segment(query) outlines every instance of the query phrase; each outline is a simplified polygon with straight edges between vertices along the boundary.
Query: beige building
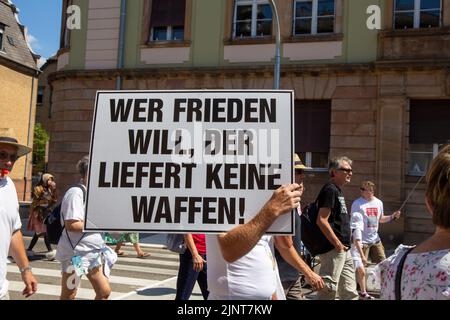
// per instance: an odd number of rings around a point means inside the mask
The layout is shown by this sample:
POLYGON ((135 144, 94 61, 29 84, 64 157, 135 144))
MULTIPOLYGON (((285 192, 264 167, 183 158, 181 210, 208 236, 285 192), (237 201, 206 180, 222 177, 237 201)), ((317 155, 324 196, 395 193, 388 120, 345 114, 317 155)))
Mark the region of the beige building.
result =
MULTIPOLYGON (((383 200, 387 215, 401 207, 409 192, 424 173, 440 144, 450 139, 450 1, 419 0, 415 1, 379 0, 382 30, 368 29, 366 22, 369 17, 365 10, 375 1, 365 0, 278 0, 277 4, 281 23, 281 89, 292 89, 295 93, 295 150, 307 164, 314 168, 307 181, 306 201, 311 201, 327 178, 327 162, 333 156, 346 155, 354 160, 353 182, 344 190, 348 205, 359 196, 359 182, 369 179, 377 184, 377 196, 383 200)), ((122 0, 69 1, 81 7, 82 29, 69 31, 63 28, 56 72, 49 76, 53 91, 52 118, 54 122, 51 138, 49 166, 62 187, 70 186, 76 177, 74 164, 89 148, 95 94, 98 89, 273 89, 274 24, 268 0, 191 0, 167 1, 149 0, 127 1, 122 30, 120 21, 122 0), (123 30, 123 50, 119 46, 123 30)), ((403 218, 398 222, 382 227, 383 238, 398 242, 415 243, 434 231, 424 204, 424 185, 423 180, 403 209, 403 218)))
MULTIPOLYGON (((25 33, 25 27, 19 23, 16 17, 17 13, 16 7, 7 0, 0 0, 0 110, 1 114, 0 119, 0 127, 7 128, 13 128, 20 143, 32 146, 33 142, 33 135, 37 89, 37 81, 38 71, 36 65, 39 56, 33 53, 27 43, 25 33)), ((28 200, 30 196, 30 192, 32 171, 32 156, 30 154, 17 161, 11 174, 11 178, 14 180, 18 194, 19 200, 28 200)))

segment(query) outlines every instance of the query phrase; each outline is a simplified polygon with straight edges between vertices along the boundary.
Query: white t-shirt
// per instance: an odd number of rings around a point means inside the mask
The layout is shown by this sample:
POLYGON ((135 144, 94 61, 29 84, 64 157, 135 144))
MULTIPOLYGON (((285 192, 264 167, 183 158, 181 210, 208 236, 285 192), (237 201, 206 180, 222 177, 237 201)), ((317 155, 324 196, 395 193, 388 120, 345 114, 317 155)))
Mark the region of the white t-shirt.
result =
MULTIPOLYGON (((59 261, 66 261, 71 259, 75 255, 79 255, 81 256, 91 251, 100 249, 104 246, 104 242, 100 233, 86 233, 83 238, 83 233, 66 231, 65 227, 58 243, 56 256, 54 257, 59 261), (74 252, 67 236, 69 236, 73 246, 76 246, 74 252)), ((61 206, 61 219, 68 220, 73 220, 84 221, 84 216, 85 208, 83 196, 83 191, 78 187, 72 187, 65 193, 61 206)))
POLYGON ((232 263, 228 263, 223 259, 217 237, 217 235, 206 235, 207 256, 208 272, 207 270, 208 286, 210 293, 210 299, 222 300, 247 299, 264 300, 271 299, 273 294, 277 292, 278 299, 283 299, 284 296, 279 297, 279 287, 281 287, 281 283, 278 276, 278 271, 273 253, 273 245, 271 236, 263 236, 253 249, 249 253, 232 263))
POLYGON ((21 221, 19 213, 19 205, 16 190, 12 180, 8 177, 0 180, 0 299, 8 292, 8 281, 6 280, 7 264, 7 259, 9 252, 11 238, 14 232, 21 229, 21 221))
POLYGON ((382 201, 375 197, 370 201, 360 197, 352 203, 352 207, 351 212, 359 212, 362 214, 364 222, 364 229, 362 233, 362 244, 371 244, 381 241, 378 233, 379 221, 383 215, 383 205, 382 201))

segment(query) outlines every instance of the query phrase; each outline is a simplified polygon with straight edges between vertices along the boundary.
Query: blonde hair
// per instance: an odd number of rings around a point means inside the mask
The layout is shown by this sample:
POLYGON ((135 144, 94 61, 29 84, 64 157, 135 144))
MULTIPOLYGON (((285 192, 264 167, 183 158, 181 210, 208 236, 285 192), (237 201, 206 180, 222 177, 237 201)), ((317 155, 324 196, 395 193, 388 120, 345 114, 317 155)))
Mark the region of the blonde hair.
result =
POLYGON ((450 228, 450 145, 448 145, 443 148, 432 162, 426 176, 427 185, 425 194, 427 199, 433 210, 432 218, 434 224, 444 228, 450 228))
POLYGON ((375 185, 372 181, 366 180, 367 181, 363 181, 360 186, 361 188, 365 188, 368 187, 372 189, 373 190, 375 190, 375 185))

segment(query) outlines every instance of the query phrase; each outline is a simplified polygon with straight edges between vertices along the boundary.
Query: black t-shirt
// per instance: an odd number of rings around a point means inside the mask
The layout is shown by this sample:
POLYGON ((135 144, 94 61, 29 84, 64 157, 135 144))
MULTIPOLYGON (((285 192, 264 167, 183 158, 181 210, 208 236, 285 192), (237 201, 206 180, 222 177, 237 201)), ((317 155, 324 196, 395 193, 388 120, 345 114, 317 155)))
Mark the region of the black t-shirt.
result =
POLYGON ((350 247, 351 241, 350 218, 341 189, 334 184, 329 181, 322 189, 318 197, 318 208, 332 208, 328 221, 336 236, 341 241, 344 246, 350 247))

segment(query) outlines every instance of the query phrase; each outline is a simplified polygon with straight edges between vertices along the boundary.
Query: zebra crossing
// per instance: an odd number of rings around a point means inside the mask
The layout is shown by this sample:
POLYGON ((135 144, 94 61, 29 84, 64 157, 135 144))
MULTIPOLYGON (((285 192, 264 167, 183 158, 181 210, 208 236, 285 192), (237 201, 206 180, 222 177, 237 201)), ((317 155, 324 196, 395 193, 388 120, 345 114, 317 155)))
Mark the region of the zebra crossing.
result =
MULTIPOLYGON (((154 245, 142 245, 143 249, 151 255, 145 259, 137 258, 136 253, 131 245, 121 247, 127 256, 120 256, 112 269, 110 280, 112 291, 110 299, 145 299, 172 300, 175 296, 175 288, 179 262, 178 254, 173 253, 162 246, 154 245)), ((60 265, 58 261, 48 261, 45 257, 44 245, 38 242, 35 251, 35 256, 30 258, 30 262, 33 268, 33 273, 38 281, 38 291, 27 300, 52 300, 59 299, 61 278, 60 265)), ((24 287, 19 270, 13 261, 7 265, 7 279, 9 283, 9 294, 11 300, 25 300, 21 293, 24 287)), ((83 276, 78 290, 77 299, 93 299, 95 294, 87 278, 83 276)), ((192 299, 202 298, 197 287, 193 294, 192 299)), ((30 241, 26 237, 25 242, 30 241)))

